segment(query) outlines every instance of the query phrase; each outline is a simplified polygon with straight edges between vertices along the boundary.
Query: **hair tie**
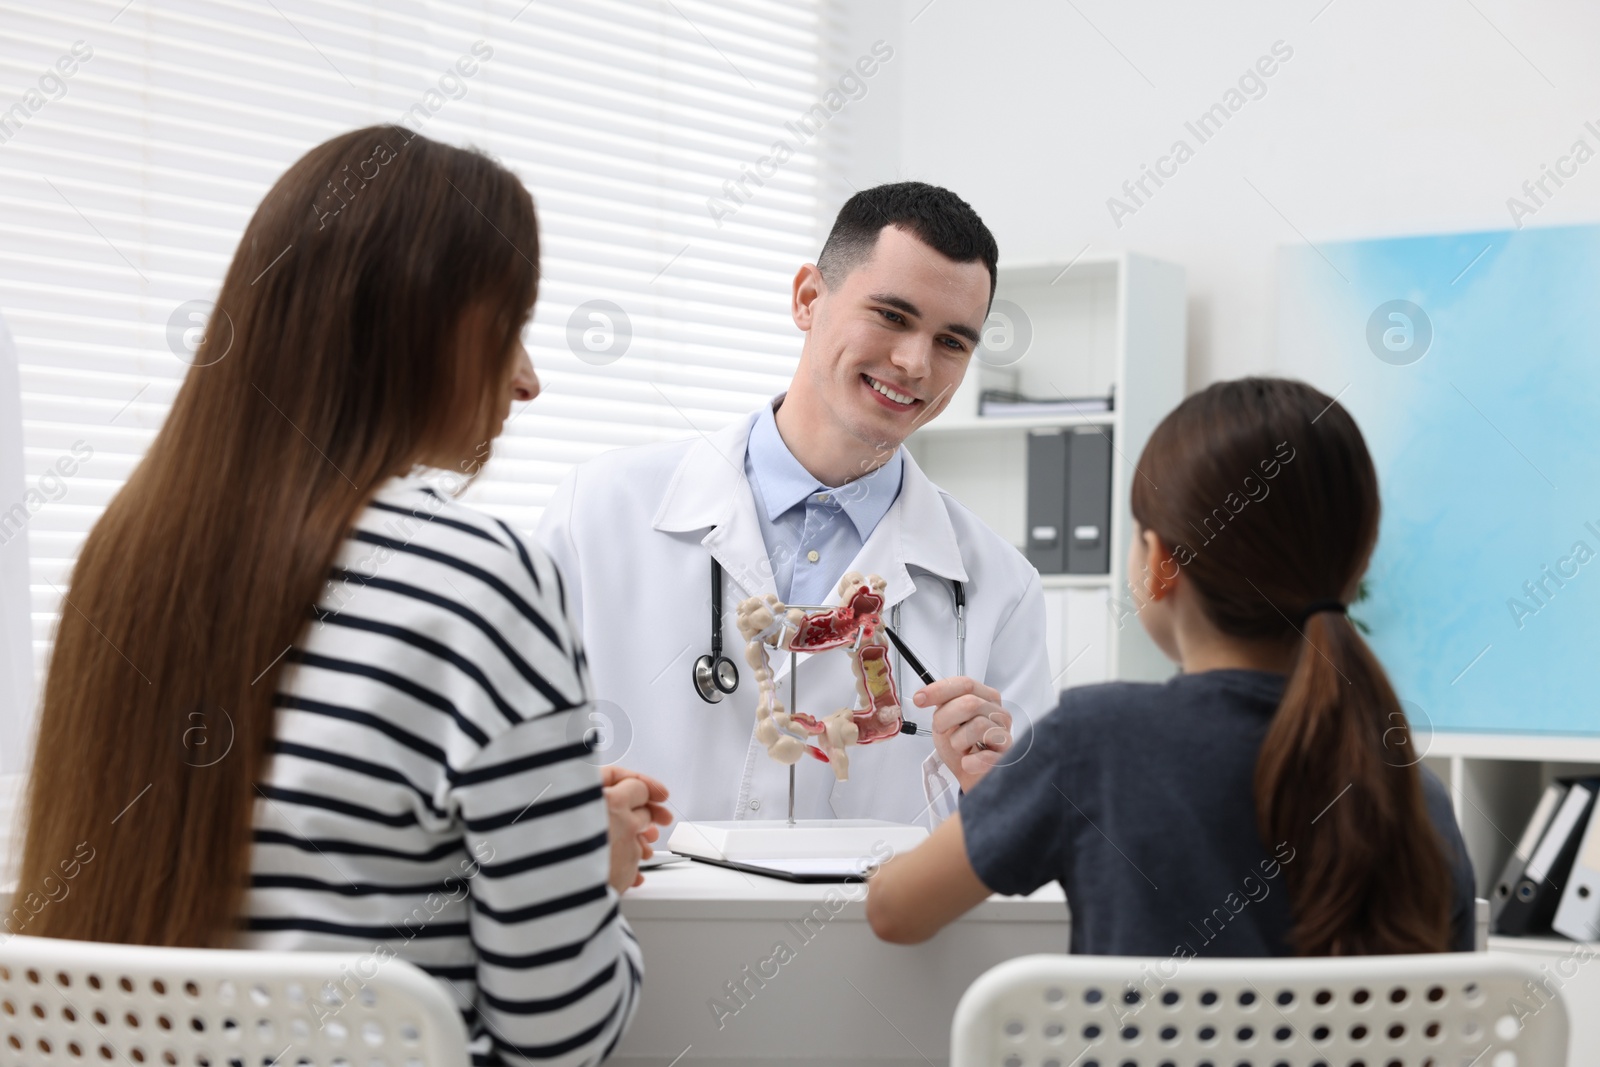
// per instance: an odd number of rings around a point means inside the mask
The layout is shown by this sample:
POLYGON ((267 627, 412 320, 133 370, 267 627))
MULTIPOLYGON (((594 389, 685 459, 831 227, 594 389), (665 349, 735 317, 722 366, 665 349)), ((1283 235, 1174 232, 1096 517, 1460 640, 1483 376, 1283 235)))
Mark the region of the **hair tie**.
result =
POLYGON ((1300 625, 1302 629, 1312 615, 1326 611, 1332 611, 1344 615, 1347 611, 1346 605, 1336 599, 1323 599, 1314 601, 1305 608, 1301 615, 1300 625))

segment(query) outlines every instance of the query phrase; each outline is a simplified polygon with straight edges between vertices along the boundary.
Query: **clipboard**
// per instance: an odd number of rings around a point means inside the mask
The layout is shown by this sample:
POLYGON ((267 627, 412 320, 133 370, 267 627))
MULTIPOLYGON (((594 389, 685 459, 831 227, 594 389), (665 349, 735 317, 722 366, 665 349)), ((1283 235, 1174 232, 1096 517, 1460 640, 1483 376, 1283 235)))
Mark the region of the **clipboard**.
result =
POLYGON ((843 858, 766 858, 757 863, 716 859, 697 855, 687 857, 693 861, 766 877, 802 884, 843 884, 864 882, 869 872, 860 867, 859 859, 843 858))

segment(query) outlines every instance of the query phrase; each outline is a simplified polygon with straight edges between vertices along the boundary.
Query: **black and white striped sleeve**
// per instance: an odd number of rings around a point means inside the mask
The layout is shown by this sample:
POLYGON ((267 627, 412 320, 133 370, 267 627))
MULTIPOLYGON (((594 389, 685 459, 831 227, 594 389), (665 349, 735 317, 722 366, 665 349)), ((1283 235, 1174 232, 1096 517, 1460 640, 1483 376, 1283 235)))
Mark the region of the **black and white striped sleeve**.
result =
POLYGON ((551 702, 547 710, 530 713, 492 738, 453 776, 452 799, 464 829, 468 851, 480 868, 467 882, 470 893, 469 932, 477 954, 476 999, 477 1014, 501 1061, 560 1065, 597 1063, 616 1046, 635 1012, 642 978, 641 952, 619 911, 619 896, 608 886, 609 854, 606 811, 598 769, 585 742, 592 708, 579 640, 563 608, 559 575, 549 557, 504 526, 499 530, 512 551, 501 574, 511 594, 490 602, 504 633, 515 634, 544 685, 521 679, 551 702), (580 702, 564 701, 559 694, 576 694, 580 702))
POLYGON ((588 711, 586 704, 517 726, 496 739, 462 775, 454 793, 466 826, 469 850, 482 868, 469 882, 472 902, 469 924, 477 955, 477 1012, 503 1060, 556 1064, 595 1063, 616 1045, 635 1011, 642 973, 639 949, 619 912, 617 894, 607 885, 608 853, 606 818, 596 767, 586 761, 582 738, 588 711))

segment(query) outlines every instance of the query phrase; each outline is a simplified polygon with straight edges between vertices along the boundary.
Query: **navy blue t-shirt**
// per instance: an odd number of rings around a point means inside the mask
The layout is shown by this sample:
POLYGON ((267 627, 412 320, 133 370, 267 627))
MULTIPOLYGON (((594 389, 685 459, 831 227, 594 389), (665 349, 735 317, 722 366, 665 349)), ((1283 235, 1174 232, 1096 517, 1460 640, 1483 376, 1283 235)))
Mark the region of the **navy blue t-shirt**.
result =
MULTIPOLYGON (((1153 956, 1268 956, 1293 954, 1288 942, 1292 924, 1284 868, 1296 860, 1292 842, 1263 844, 1257 833, 1253 786, 1256 758, 1287 681, 1282 673, 1228 669, 1181 675, 1161 684, 1119 682, 1065 690, 1058 707, 1018 740, 1013 762, 995 768, 959 802, 969 860, 984 885, 1001 894, 1026 894, 1054 880, 1062 884, 1071 912, 1072 953, 1153 956)), ((1420 767, 1428 812, 1451 859, 1456 886, 1452 914, 1454 948, 1470 951, 1474 938, 1474 875, 1444 787, 1428 769, 1420 767)))

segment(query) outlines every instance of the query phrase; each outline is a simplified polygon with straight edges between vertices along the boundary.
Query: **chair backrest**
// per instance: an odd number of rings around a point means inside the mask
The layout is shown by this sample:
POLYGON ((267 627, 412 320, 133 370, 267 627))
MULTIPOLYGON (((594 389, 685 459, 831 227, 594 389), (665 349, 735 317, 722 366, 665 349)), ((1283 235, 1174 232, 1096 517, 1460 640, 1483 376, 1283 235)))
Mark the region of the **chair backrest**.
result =
POLYGON ((384 949, 364 955, 348 954, 159 948, 16 936, 0 943, 0 1063, 83 1065, 106 1062, 164 1067, 228 1067, 231 1061, 249 1067, 344 1067, 464 1067, 468 1062, 466 1033, 457 1009, 438 981, 384 949))
POLYGON ((975 980, 958 1005, 953 1025, 950 1067, 1199 1067, 1314 1067, 1423 1067, 1565 1067, 1569 1020, 1558 990, 1561 980, 1505 957, 1474 953, 1424 955, 1278 959, 1187 959, 1038 955, 1010 959, 975 980))

